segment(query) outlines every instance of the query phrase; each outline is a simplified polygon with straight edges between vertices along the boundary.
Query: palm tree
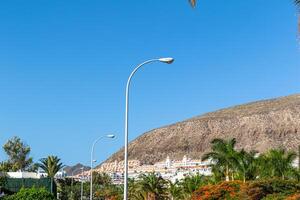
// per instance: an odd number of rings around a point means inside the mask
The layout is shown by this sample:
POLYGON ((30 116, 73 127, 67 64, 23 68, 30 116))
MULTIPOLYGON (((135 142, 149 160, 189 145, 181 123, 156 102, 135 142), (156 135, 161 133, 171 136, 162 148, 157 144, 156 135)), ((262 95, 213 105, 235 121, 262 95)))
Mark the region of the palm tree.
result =
POLYGON ((142 190, 143 191, 145 192, 147 200, 161 200, 166 199, 167 195, 167 182, 160 176, 153 172, 147 175, 144 174, 140 176, 140 180, 139 183, 142 190))
POLYGON ((47 174, 50 179, 51 177, 51 192, 53 192, 53 183, 55 175, 65 166, 60 162, 60 159, 56 156, 48 156, 47 158, 43 158, 40 160, 39 167, 43 169, 47 174))
MULTIPOLYGON (((194 7, 196 6, 197 0, 189 0, 190 4, 194 7)), ((295 5, 300 6, 300 0, 294 0, 295 5)))
MULTIPOLYGON (((195 7, 196 5, 196 0, 189 0, 190 3, 192 7, 195 7)), ((299 0, 299 1, 300 1, 300 0, 299 0)))
POLYGON ((211 142, 212 146, 212 152, 206 153, 202 158, 202 160, 206 160, 211 159, 216 167, 224 170, 226 181, 229 181, 229 175, 231 171, 232 173, 232 180, 233 178, 233 171, 235 166, 237 162, 237 158, 236 157, 237 153, 234 148, 236 143, 236 142, 235 138, 232 139, 227 141, 222 139, 215 139, 211 142))
POLYGON ((142 190, 141 186, 138 182, 133 179, 128 179, 128 195, 129 199, 134 200, 142 200, 146 199, 146 196, 145 191, 142 190))
POLYGON ((236 167, 237 171, 240 175, 245 183, 246 181, 247 180, 252 180, 256 178, 257 177, 258 169, 257 160, 255 157, 257 154, 257 152, 255 151, 246 152, 243 148, 241 151, 237 153, 236 157, 237 157, 236 167))
POLYGON ((188 176, 186 177, 179 183, 182 189, 182 194, 183 192, 184 199, 190 199, 193 192, 197 190, 201 186, 205 185, 206 183, 206 182, 203 175, 200 175, 198 174, 194 176, 188 176))
POLYGON ((108 175, 110 174, 104 173, 99 173, 94 171, 93 174, 93 183, 103 186, 107 186, 112 185, 112 180, 110 176, 108 175))
POLYGON ((180 186, 178 181, 177 181, 174 183, 173 184, 170 180, 169 182, 169 186, 168 188, 169 198, 172 200, 179 200, 183 199, 183 191, 181 186, 180 186))
POLYGON ((293 162, 297 156, 296 153, 291 151, 287 152, 283 149, 273 149, 271 150, 265 154, 260 156, 259 161, 260 159, 260 168, 261 176, 276 177, 280 177, 284 180, 287 175, 288 174, 294 169, 292 165, 293 162))

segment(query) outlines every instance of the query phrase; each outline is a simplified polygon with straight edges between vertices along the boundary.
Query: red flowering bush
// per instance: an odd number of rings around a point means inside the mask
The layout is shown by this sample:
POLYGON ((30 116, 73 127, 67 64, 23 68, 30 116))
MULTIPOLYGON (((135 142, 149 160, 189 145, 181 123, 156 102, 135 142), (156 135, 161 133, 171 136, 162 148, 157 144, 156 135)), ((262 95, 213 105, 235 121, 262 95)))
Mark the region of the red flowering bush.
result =
POLYGON ((300 200, 300 193, 295 193, 297 194, 294 194, 290 196, 287 197, 286 200, 300 200))
POLYGON ((262 200, 260 199, 267 200, 300 200, 300 183, 295 181, 282 180, 276 179, 270 179, 272 180, 267 180, 253 181, 244 183, 240 181, 223 182, 215 185, 210 185, 204 186, 200 188, 193 193, 192 200, 262 200))
POLYGON ((240 191, 242 186, 243 188, 245 184, 243 182, 239 181, 231 181, 229 182, 223 182, 219 184, 215 185, 209 185, 201 187, 201 188, 194 192, 193 197, 192 195, 192 200, 207 200, 224 199, 228 199, 226 200, 233 199, 240 199, 240 191))

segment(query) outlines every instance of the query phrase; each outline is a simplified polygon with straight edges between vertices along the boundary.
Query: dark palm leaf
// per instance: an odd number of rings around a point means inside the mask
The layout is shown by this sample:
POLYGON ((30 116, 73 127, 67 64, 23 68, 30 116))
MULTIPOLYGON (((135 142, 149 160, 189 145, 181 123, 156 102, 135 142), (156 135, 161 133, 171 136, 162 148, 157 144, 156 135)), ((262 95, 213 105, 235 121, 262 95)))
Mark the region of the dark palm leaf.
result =
MULTIPOLYGON (((189 1, 193 8, 194 7, 196 6, 196 0, 189 0, 189 1)), ((299 1, 300 3, 300 0, 298 0, 299 1)))

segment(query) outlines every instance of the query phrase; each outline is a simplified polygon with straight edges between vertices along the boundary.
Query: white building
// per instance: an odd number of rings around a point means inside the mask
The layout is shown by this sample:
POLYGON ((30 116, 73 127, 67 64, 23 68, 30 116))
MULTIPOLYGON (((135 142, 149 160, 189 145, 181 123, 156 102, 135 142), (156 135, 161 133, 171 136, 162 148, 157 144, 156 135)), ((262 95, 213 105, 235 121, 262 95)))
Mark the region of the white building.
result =
MULTIPOLYGON (((25 172, 19 171, 17 172, 7 172, 8 177, 13 178, 27 178, 38 179, 46 177, 48 177, 47 173, 43 172, 44 171, 32 172, 25 172)), ((56 179, 64 178, 66 176, 66 172, 64 171, 59 171, 55 176, 56 179)))
MULTIPOLYGON (((168 156, 165 161, 155 163, 154 165, 141 165, 139 160, 135 160, 129 161, 129 165, 128 176, 129 178, 138 179, 141 174, 145 174, 153 172, 157 173, 165 179, 174 182, 177 180, 180 180, 186 177, 186 176, 198 174, 208 176, 212 174, 211 169, 211 161, 192 160, 185 155, 182 160, 173 160, 168 156)), ((110 163, 106 163, 101 166, 95 171, 99 172, 108 173, 112 179, 115 184, 119 184, 123 182, 124 176, 123 172, 124 166, 124 161, 119 162, 115 162, 110 163)))

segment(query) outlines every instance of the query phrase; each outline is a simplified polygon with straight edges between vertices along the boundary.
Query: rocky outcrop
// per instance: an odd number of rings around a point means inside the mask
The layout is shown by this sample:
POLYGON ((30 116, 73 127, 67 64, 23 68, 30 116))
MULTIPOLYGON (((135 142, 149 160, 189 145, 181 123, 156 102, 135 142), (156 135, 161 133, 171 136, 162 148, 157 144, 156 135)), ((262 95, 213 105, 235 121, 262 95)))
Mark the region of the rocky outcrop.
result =
MULTIPOLYGON (((175 159, 179 159, 186 155, 192 158, 198 158, 210 149, 210 143, 213 138, 222 138, 226 139, 233 138, 237 138, 237 148, 243 148, 247 150, 256 150, 263 152, 271 148, 280 147, 290 150, 297 150, 298 145, 300 145, 300 95, 292 95, 285 97, 269 100, 260 101, 233 107, 206 114, 177 123, 147 132, 130 143, 129 148, 129 159, 136 159, 146 164, 150 164, 164 159, 169 156, 175 159)), ((107 161, 111 162, 115 160, 123 160, 123 149, 111 156, 107 161)))

